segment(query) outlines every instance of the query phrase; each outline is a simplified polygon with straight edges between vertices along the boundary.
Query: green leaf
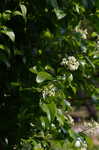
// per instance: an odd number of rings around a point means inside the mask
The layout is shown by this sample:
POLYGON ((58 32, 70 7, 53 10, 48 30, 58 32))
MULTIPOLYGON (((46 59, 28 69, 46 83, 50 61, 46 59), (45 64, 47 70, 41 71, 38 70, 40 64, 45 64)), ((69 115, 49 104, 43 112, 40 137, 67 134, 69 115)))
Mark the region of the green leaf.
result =
POLYGON ((22 85, 18 82, 11 82, 11 86, 16 86, 14 87, 19 86, 22 85))
POLYGON ((7 52, 9 55, 10 53, 9 47, 8 49, 5 45, 4 45, 0 44, 0 50, 7 52))
POLYGON ((44 81, 48 80, 52 80, 53 79, 51 75, 49 73, 45 72, 40 72, 37 74, 36 81, 38 83, 42 83, 44 81))
POLYGON ((57 113, 56 116, 58 121, 60 125, 64 125, 65 117, 64 119, 64 114, 63 114, 61 109, 57 109, 57 113))
POLYGON ((53 38, 53 34, 47 29, 47 30, 43 32, 43 37, 46 38, 52 39, 53 38))
POLYGON ((5 48, 5 46, 1 44, 0 45, 0 49, 4 50, 5 48))
POLYGON ((20 4, 20 9, 21 7, 22 14, 25 20, 26 20, 27 10, 26 6, 22 4, 20 4))
POLYGON ((74 130, 70 129, 69 128, 68 132, 71 138, 73 138, 75 141, 76 136, 76 132, 75 134, 74 130))
POLYGON ((0 61, 7 62, 7 58, 5 54, 1 53, 0 54, 0 61))
POLYGON ((41 146, 41 144, 36 144, 38 145, 35 145, 33 149, 36 150, 44 150, 41 146))
POLYGON ((29 68, 29 71, 35 74, 39 73, 38 72, 36 66, 32 66, 34 67, 29 68))
POLYGON ((46 128, 48 128, 49 124, 49 122, 47 118, 46 117, 42 117, 42 115, 40 118, 42 127, 45 129, 46 128))
POLYGON ((47 104, 42 104, 41 107, 42 109, 47 115, 48 120, 51 121, 51 116, 50 111, 47 104))
POLYGON ((45 128, 45 121, 44 117, 41 116, 40 118, 41 122, 43 128, 45 128))
POLYGON ((14 51, 14 55, 21 55, 22 57, 23 53, 21 50, 16 49, 14 51))
POLYGON ((99 9, 99 0, 96 0, 95 5, 97 6, 95 7, 99 9))
POLYGON ((92 32, 91 37, 97 37, 97 33, 96 32, 92 32))
POLYGON ((20 15, 18 16, 22 16, 22 13, 19 11, 14 11, 13 14, 15 16, 20 15))
POLYGON ((5 13, 10 14, 13 12, 10 10, 6 10, 5 13))
POLYGON ((55 8, 54 11, 58 19, 61 19, 65 17, 66 15, 63 10, 61 10, 57 8, 55 8))
POLYGON ((5 27, 3 31, 2 29, 0 32, 8 36, 11 41, 14 42, 15 40, 15 35, 13 31, 5 27))
POLYGON ((85 56, 86 60, 87 60, 94 70, 95 70, 95 66, 89 58, 88 56, 85 56))
POLYGON ((15 35, 13 31, 8 31, 5 33, 14 43, 15 39, 15 35))
POLYGON ((49 104, 48 103, 48 107, 50 111, 51 119, 53 121, 56 115, 57 109, 56 111, 56 106, 54 102, 53 102, 49 104))
POLYGON ((57 0, 47 0, 48 5, 49 4, 54 8, 58 8, 58 5, 57 0))
POLYGON ((71 88, 74 94, 76 94, 77 90, 76 87, 75 87, 72 85, 70 85, 71 88))
POLYGON ((14 43, 15 39, 15 35, 13 31, 8 31, 5 33, 14 43))
POLYGON ((91 149, 93 149, 94 144, 92 138, 88 136, 84 136, 88 144, 88 148, 91 149))
MULTIPOLYGON (((53 121, 55 117, 57 112, 55 103, 53 102, 49 103, 51 104, 42 104, 41 107, 43 111, 47 114, 47 117, 49 121, 53 121)), ((43 122, 44 125, 44 120, 42 120, 43 122)))
POLYGON ((11 16, 11 11, 10 10, 6 10, 4 13, 0 13, 0 21, 3 23, 9 20, 10 20, 11 16))
POLYGON ((68 81, 70 84, 73 80, 73 75, 71 73, 68 77, 68 81))
POLYGON ((75 3, 75 8, 77 13, 80 13, 80 9, 79 11, 80 7, 79 5, 75 3))
POLYGON ((61 141, 59 140, 52 140, 51 143, 51 149, 54 150, 62 150, 62 148, 61 141))

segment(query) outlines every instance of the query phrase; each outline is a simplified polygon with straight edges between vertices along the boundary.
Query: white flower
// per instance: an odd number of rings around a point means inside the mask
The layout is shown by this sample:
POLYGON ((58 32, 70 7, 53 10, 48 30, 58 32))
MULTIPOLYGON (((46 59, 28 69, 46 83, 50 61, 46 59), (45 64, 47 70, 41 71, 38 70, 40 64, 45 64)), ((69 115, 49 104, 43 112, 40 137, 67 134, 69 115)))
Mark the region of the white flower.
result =
POLYGON ((67 59, 65 58, 63 58, 61 64, 62 65, 66 65, 67 61, 67 59))
POLYGON ((81 143, 78 139, 75 143, 75 147, 79 148, 81 145, 81 143))
POLYGON ((76 60, 77 59, 73 56, 69 56, 68 59, 71 63, 74 63, 76 60))
POLYGON ((48 94, 48 92, 45 88, 42 93, 43 98, 45 99, 48 94))
POLYGON ((82 142, 82 140, 79 136, 77 139, 78 140, 81 142, 82 142))
POLYGON ((80 148, 80 150, 87 150, 87 146, 88 146, 86 142, 86 141, 79 137, 78 137, 75 143, 75 147, 80 148))
POLYGON ((69 70, 74 71, 78 69, 79 65, 79 63, 74 56, 69 56, 67 61, 66 64, 68 66, 69 70))
POLYGON ((70 71, 74 71, 78 69, 79 65, 79 63, 74 56, 69 56, 67 59, 65 58, 62 59, 61 65, 67 66, 70 71))

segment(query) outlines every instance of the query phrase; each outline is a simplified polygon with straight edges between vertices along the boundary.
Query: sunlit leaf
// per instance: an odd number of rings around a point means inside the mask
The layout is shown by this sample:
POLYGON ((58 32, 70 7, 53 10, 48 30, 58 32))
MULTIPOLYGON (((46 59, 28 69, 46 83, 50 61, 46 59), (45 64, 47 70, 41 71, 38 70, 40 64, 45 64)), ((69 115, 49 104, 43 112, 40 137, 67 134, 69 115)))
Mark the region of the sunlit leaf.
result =
POLYGON ((11 41, 14 42, 15 40, 15 35, 13 31, 7 28, 5 28, 5 29, 0 31, 2 33, 8 36, 11 41))
POLYGON ((15 16, 20 15, 18 16, 22 16, 22 13, 19 11, 14 11, 12 14, 15 16))
POLYGON ((40 72, 37 74, 36 81, 38 83, 42 83, 44 81, 48 80, 52 80, 52 77, 49 73, 45 72, 40 72))
POLYGON ((48 104, 48 107, 50 111, 51 117, 52 122, 53 121, 56 115, 57 111, 56 106, 54 102, 50 102, 52 103, 48 104))
POLYGON ((26 19, 27 11, 27 9, 25 5, 21 4, 20 3, 20 7, 22 12, 23 17, 26 19))

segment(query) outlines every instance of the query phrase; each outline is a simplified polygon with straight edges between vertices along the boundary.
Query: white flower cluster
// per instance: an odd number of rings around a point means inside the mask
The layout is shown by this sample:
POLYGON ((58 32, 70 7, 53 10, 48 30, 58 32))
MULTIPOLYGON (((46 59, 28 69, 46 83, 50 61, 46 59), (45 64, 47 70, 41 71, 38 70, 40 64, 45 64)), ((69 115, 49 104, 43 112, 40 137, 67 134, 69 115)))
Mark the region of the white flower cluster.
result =
POLYGON ((62 60, 61 64, 68 67, 69 70, 74 71, 78 69, 79 65, 79 63, 74 56, 69 56, 68 59, 64 58, 62 60))
POLYGON ((78 137, 75 143, 75 147, 78 148, 80 148, 80 150, 87 150, 87 145, 86 141, 84 141, 79 137, 78 137))
POLYGON ((92 135, 96 136, 97 136, 97 135, 99 131, 99 123, 93 120, 90 122, 84 122, 85 130, 86 131, 82 132, 89 136, 94 136, 92 135))
POLYGON ((87 39, 87 37, 88 33, 86 29, 84 30, 81 29, 77 27, 76 26, 75 31, 80 33, 83 39, 87 39))
POLYGON ((56 88, 56 86, 55 88, 53 84, 48 87, 45 87, 43 91, 42 90, 42 95, 44 99, 49 96, 55 96, 56 88))

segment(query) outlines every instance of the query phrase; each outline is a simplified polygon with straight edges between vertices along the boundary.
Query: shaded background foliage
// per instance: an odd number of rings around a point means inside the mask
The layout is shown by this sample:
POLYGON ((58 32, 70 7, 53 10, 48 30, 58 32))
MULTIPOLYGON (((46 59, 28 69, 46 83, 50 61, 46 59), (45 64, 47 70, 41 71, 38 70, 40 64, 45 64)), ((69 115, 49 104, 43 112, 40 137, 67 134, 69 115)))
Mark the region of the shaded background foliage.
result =
MULTIPOLYGON (((74 103, 73 99, 80 99, 77 103, 78 106, 83 103, 85 105, 86 97, 91 100, 94 95, 94 100, 89 103, 96 102, 99 98, 97 95, 99 91, 98 85, 99 67, 99 49, 98 42, 99 38, 98 34, 99 30, 99 4, 98 0, 81 0, 83 1, 75 0, 77 1, 69 0, 65 1, 65 0, 60 1, 60 0, 13 0, 1 0, 0 3, 0 136, 1 142, 8 148, 12 149, 12 146, 20 142, 20 139, 24 138, 26 139, 33 136, 33 143, 34 149, 36 149, 34 145, 36 145, 35 142, 43 141, 42 144, 43 145, 44 140, 34 138, 35 134, 39 134, 42 130, 46 135, 51 133, 54 138, 58 137, 64 139, 69 139, 69 141, 73 138, 69 131, 69 123, 61 119, 64 125, 59 125, 57 121, 59 117, 57 114, 52 120, 56 127, 54 132, 51 128, 51 124, 43 121, 45 120, 40 118, 42 116, 47 118, 48 113, 53 116, 53 112, 57 111, 58 108, 62 109, 66 106, 65 110, 67 110, 67 104, 64 104, 64 99, 72 99, 73 104, 74 103), (60 64, 63 57, 73 56, 72 55, 76 57, 79 60, 80 66, 78 70, 74 72, 70 72, 67 68, 62 67, 60 64), (60 92, 60 94, 45 100, 42 97, 42 92, 44 88, 49 86, 50 84, 54 84, 60 92), (47 110, 44 110, 40 105, 41 102, 44 103, 47 110), (41 126, 41 122, 45 123, 47 127, 45 129, 41 126), (66 75, 66 81, 62 81, 63 75, 66 75), (51 109, 46 107, 50 107, 50 101, 51 105, 56 106, 51 109), (8 143, 7 145, 5 140, 7 137, 8 143), (43 77, 41 76, 40 72, 43 72, 43 77), (61 133, 57 132, 61 128, 61 133), (76 26, 79 30, 75 31, 76 26), (86 34, 84 30, 87 30, 87 34, 86 34), (66 105, 63 107, 60 105, 66 105)), ((49 148, 50 142, 47 141, 45 145, 49 148)), ((31 143, 31 139, 30 141, 27 143, 31 143)), ((40 150, 44 150, 41 147, 40 150)), ((98 103, 97 106, 98 109, 98 103)))

